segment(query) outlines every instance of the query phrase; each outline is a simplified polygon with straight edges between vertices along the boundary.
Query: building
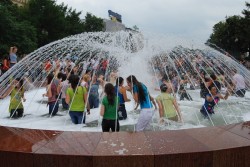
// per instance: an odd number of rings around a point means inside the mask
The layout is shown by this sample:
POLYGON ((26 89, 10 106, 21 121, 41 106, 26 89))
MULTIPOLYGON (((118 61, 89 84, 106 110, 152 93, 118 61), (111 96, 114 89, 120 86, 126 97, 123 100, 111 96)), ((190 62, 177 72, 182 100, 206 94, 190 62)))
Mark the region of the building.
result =
POLYGON ((123 31, 121 30, 125 31, 126 28, 125 25, 115 20, 113 20, 103 19, 104 23, 104 31, 108 32, 112 32, 123 31))
POLYGON ((11 0, 13 3, 19 5, 17 6, 22 6, 26 4, 29 0, 11 0))

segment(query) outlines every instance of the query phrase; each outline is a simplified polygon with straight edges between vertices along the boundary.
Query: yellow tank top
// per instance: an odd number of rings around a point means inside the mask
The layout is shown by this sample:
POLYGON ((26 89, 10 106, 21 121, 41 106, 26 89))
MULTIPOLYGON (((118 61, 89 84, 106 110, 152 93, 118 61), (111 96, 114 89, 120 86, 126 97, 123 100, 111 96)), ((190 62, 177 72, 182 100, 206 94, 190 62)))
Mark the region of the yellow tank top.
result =
POLYGON ((20 90, 16 88, 14 88, 11 92, 11 96, 9 110, 10 111, 13 109, 23 109, 23 106, 21 98, 23 96, 24 92, 24 90, 22 89, 20 90))

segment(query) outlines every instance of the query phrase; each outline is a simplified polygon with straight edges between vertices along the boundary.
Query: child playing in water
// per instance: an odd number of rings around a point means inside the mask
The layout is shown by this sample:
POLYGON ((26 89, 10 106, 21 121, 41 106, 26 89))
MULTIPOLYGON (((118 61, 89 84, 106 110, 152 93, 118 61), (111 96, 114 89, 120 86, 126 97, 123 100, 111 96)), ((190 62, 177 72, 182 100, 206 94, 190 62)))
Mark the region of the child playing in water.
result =
POLYGON ((205 97, 205 102, 201 109, 200 108, 200 112, 203 114, 204 118, 206 118, 210 115, 207 114, 214 114, 214 106, 218 103, 220 99, 225 99, 225 100, 227 99, 229 95, 229 91, 227 91, 226 95, 224 97, 219 93, 218 92, 216 87, 214 86, 213 86, 209 88, 210 92, 211 93, 208 93, 205 97))
POLYGON ((5 95, 0 96, 0 99, 2 99, 6 97, 10 94, 11 95, 9 109, 10 114, 10 118, 18 118, 23 117, 24 108, 22 103, 22 99, 24 103, 27 100, 24 97, 24 93, 23 80, 19 78, 16 78, 12 83, 11 85, 4 94, 5 95))
POLYGON ((160 123, 162 123, 164 122, 164 118, 166 118, 173 121, 178 121, 178 115, 179 117, 180 122, 182 119, 181 115, 176 99, 170 94, 172 90, 170 90, 172 89, 165 84, 163 84, 160 86, 161 92, 161 94, 156 97, 158 98, 156 98, 159 109, 160 121, 160 123))

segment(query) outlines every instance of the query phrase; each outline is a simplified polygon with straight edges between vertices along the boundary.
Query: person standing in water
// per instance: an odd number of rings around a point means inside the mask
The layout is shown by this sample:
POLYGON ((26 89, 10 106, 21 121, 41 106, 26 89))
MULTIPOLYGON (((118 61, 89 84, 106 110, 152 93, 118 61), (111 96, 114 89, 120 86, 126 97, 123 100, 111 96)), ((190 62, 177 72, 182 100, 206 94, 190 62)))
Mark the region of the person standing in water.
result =
POLYGON ((85 87, 78 85, 79 83, 79 78, 77 75, 73 75, 71 78, 71 87, 68 88, 66 92, 66 103, 68 104, 69 108, 69 114, 73 123, 76 124, 80 124, 85 123, 84 118, 84 112, 85 106, 87 102, 87 90, 85 87))
POLYGON ((219 100, 222 99, 226 100, 229 96, 230 95, 229 91, 227 91, 225 96, 223 96, 218 92, 216 87, 214 86, 213 86, 209 88, 210 93, 209 93, 205 96, 205 100, 204 104, 200 110, 200 111, 204 117, 204 118, 208 118, 210 114, 211 115, 214 114, 214 107, 217 103, 218 105, 219 100))
POLYGON ((182 118, 180 110, 175 97, 173 97, 170 93, 172 92, 171 88, 166 85, 167 84, 163 84, 160 86, 161 94, 156 97, 157 103, 159 108, 160 122, 160 123, 164 123, 164 118, 174 121, 182 121, 182 118), (179 116, 179 120, 178 118, 179 116))
POLYGON ((119 108, 118 110, 119 120, 125 120, 127 118, 127 114, 125 106, 125 102, 127 102, 131 101, 131 100, 127 98, 127 93, 126 95, 127 88, 123 86, 124 82, 124 79, 122 77, 118 77, 116 81, 115 91, 119 98, 119 108))
POLYGON ((152 103, 154 104, 155 109, 158 109, 154 100, 150 95, 146 86, 142 83, 137 80, 135 76, 131 75, 128 77, 127 78, 127 83, 130 88, 130 90, 133 95, 134 101, 135 99, 136 105, 135 110, 137 109, 140 104, 141 112, 140 110, 140 114, 136 127, 136 131, 143 131, 149 124, 152 119, 154 112, 153 106, 152 103))
POLYGON ((119 123, 117 109, 118 111, 119 101, 119 97, 115 95, 115 90, 114 86, 110 83, 107 83, 104 89, 105 95, 102 101, 102 103, 100 111, 100 115, 103 116, 102 125, 102 131, 105 132, 109 132, 111 128, 112 132, 119 132, 120 127, 119 123))
POLYGON ((0 99, 2 99, 6 97, 10 94, 11 97, 10 100, 9 110, 10 114, 10 118, 18 118, 23 117, 24 108, 22 103, 22 99, 24 103, 26 100, 24 96, 24 93, 23 80, 19 78, 16 78, 12 83, 10 87, 7 90, 1 97, 0 95, 0 99))
POLYGON ((234 69, 233 72, 233 82, 235 90, 235 94, 239 97, 244 97, 245 95, 246 89, 245 91, 246 87, 245 80, 243 76, 242 75, 238 73, 236 69, 234 69))

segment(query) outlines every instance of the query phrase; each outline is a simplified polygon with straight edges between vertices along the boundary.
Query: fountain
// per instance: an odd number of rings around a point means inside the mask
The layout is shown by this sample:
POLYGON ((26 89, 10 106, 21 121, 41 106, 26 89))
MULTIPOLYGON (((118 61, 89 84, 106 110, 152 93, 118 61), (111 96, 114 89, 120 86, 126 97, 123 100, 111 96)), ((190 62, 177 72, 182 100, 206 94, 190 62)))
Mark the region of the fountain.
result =
MULTIPOLYGON (((214 158, 212 154, 220 154, 219 150, 229 149, 227 157, 231 156, 236 147, 249 146, 249 136, 245 136, 235 130, 245 126, 250 117, 249 108, 250 95, 248 91, 243 99, 232 95, 228 100, 222 100, 216 107, 216 114, 205 120, 199 111, 205 100, 200 98, 199 79, 203 81, 200 71, 208 75, 213 73, 218 77, 223 70, 226 79, 222 87, 229 87, 232 81, 232 70, 236 69, 244 76, 248 89, 250 85, 250 72, 236 61, 219 51, 204 45, 197 45, 197 49, 189 47, 190 43, 182 40, 175 40, 174 38, 145 33, 146 34, 128 32, 106 33, 100 32, 98 33, 86 33, 68 37, 44 46, 29 54, 0 78, 0 92, 5 92, 16 77, 24 79, 26 101, 24 105, 24 116, 18 119, 11 119, 8 112, 9 98, 0 101, 1 111, 0 115, 1 135, 5 137, 3 141, 9 144, 0 146, 0 150, 12 152, 20 151, 34 154, 38 161, 30 160, 37 165, 46 157, 51 159, 42 163, 60 166, 65 160, 59 161, 63 157, 72 160, 68 155, 83 156, 82 162, 95 166, 109 165, 105 159, 106 155, 117 158, 121 163, 139 166, 148 165, 164 166, 192 164, 191 159, 186 157, 192 152, 195 156, 199 157, 198 152, 202 152, 201 159, 193 166, 215 166, 209 159, 224 165, 219 159, 214 158), (91 114, 86 117, 86 126, 72 124, 68 112, 60 109, 57 115, 53 117, 47 114, 48 110, 46 103, 47 99, 42 96, 45 91, 45 85, 47 73, 43 71, 43 61, 56 58, 63 60, 72 58, 79 67, 79 75, 86 73, 85 63, 95 58, 97 63, 101 59, 107 59, 109 63, 103 79, 108 82, 108 76, 113 71, 118 71, 117 75, 125 78, 131 74, 135 75, 139 80, 147 85, 152 96, 156 97, 160 92, 155 89, 159 87, 157 76, 162 75, 168 78, 175 78, 179 80, 185 77, 188 83, 184 88, 191 97, 193 101, 179 100, 180 96, 178 92, 174 93, 178 101, 183 117, 183 122, 177 122, 166 121, 166 124, 160 125, 158 111, 156 111, 150 126, 150 131, 143 133, 132 133, 138 118, 138 112, 133 110, 135 105, 133 101, 126 105, 128 116, 127 120, 120 121, 121 131, 129 131, 110 134, 101 133, 99 109, 91 109, 91 114), (183 164, 179 162, 168 162, 162 159, 161 154, 170 159, 180 153, 184 156, 183 164), (18 138, 15 145, 10 144, 7 139, 14 140, 14 136, 18 138), (61 154, 55 163, 51 158, 56 154, 61 154), (129 155, 126 160, 119 159, 119 155, 129 155), (214 138, 219 139, 214 144, 209 142, 214 138), (223 144, 223 138, 228 138, 228 144, 223 144), (28 144, 24 148, 19 145, 23 142, 28 144), (75 143, 69 142, 73 135, 75 143), (193 151, 191 145, 198 145, 193 151), (206 136, 210 141, 206 141, 202 135, 206 136), (144 155, 133 157, 135 154, 144 155), (145 162, 143 157, 148 157, 145 162), (96 163, 91 159, 97 159, 96 163), (161 165, 160 160, 165 163, 161 165), (128 162, 130 158, 134 160, 128 162), (38 155, 44 155, 44 158, 38 155)), ((238 151, 245 157, 244 153, 250 149, 238 151)), ((25 155, 20 153, 23 157, 30 158, 25 155)), ((76 165, 81 164, 79 159, 76 165)), ((228 159, 230 163, 234 160, 228 159)), ((131 99, 132 95, 128 94, 131 99)))

